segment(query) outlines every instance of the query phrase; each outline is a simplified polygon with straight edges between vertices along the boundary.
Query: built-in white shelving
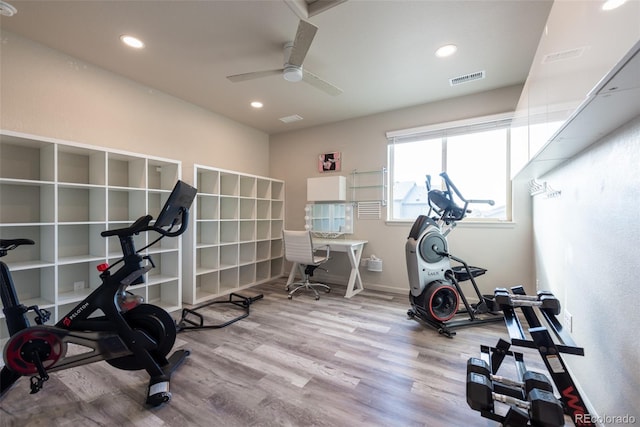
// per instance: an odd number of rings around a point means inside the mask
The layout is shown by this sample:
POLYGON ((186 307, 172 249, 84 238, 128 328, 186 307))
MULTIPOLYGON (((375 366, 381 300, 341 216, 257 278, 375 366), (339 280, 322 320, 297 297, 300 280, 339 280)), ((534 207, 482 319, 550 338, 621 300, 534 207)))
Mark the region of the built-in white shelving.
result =
POLYGON ((192 211, 193 225, 189 232, 187 248, 187 260, 183 298, 186 303, 199 304, 223 295, 267 281, 282 275, 283 267, 283 255, 282 232, 284 221, 284 181, 198 165, 194 165, 194 184, 198 190, 192 211))
MULTIPOLYGON (((51 311, 56 322, 101 283, 96 265, 116 262, 122 256, 118 238, 101 238, 100 233, 105 230, 125 227, 147 213, 156 217, 180 176, 182 164, 178 161, 113 150, 9 131, 0 131, 0 239, 27 238, 35 241, 35 246, 22 246, 2 259, 11 269, 19 299, 27 306, 36 304, 51 311)), ((164 239, 143 253, 151 255, 156 267, 147 274, 145 283, 128 289, 144 297, 146 301, 160 306, 169 311, 179 310, 182 304, 181 237, 164 239)), ((136 247, 140 249, 157 237, 152 231, 135 236, 136 247)), ((0 323, 0 339, 7 338, 8 334, 3 319, 0 323)))

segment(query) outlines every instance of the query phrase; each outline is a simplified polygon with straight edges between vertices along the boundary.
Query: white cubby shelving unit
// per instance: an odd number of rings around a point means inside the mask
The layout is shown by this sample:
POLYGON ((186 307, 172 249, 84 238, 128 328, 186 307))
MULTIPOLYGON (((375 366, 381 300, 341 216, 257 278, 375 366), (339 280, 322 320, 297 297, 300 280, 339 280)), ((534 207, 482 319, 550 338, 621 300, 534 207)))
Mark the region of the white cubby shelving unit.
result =
MULTIPOLYGON (((177 161, 107 149, 48 138, 0 130, 0 239, 27 238, 36 241, 34 246, 22 246, 2 259, 11 269, 20 302, 26 306, 37 305, 51 311, 53 320, 57 321, 100 284, 97 264, 116 262, 122 256, 118 239, 114 237, 104 238, 99 235, 103 230, 126 227, 139 217, 148 213, 156 217, 181 174, 181 163, 177 161)), ((145 283, 130 287, 130 291, 144 297, 145 301, 162 307, 168 311, 178 310, 182 307, 181 241, 181 237, 164 239, 143 252, 151 256, 157 267, 147 273, 145 283)), ((135 236, 136 249, 141 249, 159 235, 150 232, 135 236)), ((0 313, 0 340, 9 337, 2 313, 0 313)))
POLYGON ((272 279, 283 275, 283 253, 282 232, 284 221, 284 181, 203 166, 195 164, 194 169, 194 184, 198 189, 192 212, 192 224, 185 250, 191 252, 186 257, 185 270, 185 284, 183 288, 183 301, 189 304, 199 304, 272 279))

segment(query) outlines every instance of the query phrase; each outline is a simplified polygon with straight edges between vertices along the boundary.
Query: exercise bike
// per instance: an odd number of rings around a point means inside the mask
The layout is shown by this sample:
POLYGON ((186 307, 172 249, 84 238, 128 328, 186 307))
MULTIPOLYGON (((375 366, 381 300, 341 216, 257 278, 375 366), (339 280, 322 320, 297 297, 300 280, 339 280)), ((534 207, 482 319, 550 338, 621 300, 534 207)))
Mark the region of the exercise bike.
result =
MULTIPOLYGON (((144 283, 144 274, 155 267, 151 257, 139 253, 165 237, 176 237, 185 232, 188 226, 189 210, 197 190, 184 182, 178 181, 153 225, 151 215, 142 216, 127 228, 102 231, 101 237, 119 237, 123 257, 112 265, 102 264, 98 266, 102 283, 89 296, 79 303, 53 326, 43 325, 51 317, 49 312, 36 306, 26 307, 20 303, 9 269, 5 263, 0 262, 0 292, 6 321, 10 337, 4 348, 5 365, 0 372, 1 385, 0 397, 22 376, 31 376, 31 394, 40 391, 52 372, 105 360, 110 365, 123 370, 146 370, 150 377, 145 404, 157 406, 172 399, 169 389, 170 376, 189 354, 189 350, 178 350, 166 359, 174 344, 177 330, 174 319, 163 309, 154 305, 143 303, 143 298, 127 292, 127 286, 144 283), (132 236, 149 231, 157 232, 161 236, 144 248, 136 250, 132 236), (27 316, 28 311, 34 311, 36 325, 31 326, 27 316), (66 353, 70 343, 75 350, 82 349, 87 351, 66 353), (115 266, 122 263, 119 269, 112 271, 115 266)), ((0 256, 22 245, 33 245, 34 241, 27 239, 0 240, 0 256)))
POLYGON ((455 335, 454 328, 476 325, 502 320, 500 309, 491 296, 482 295, 474 278, 484 274, 486 269, 469 265, 464 261, 449 253, 446 237, 469 212, 468 205, 474 203, 494 204, 493 200, 466 200, 444 171, 441 175, 445 185, 445 190, 431 189, 431 178, 428 174, 426 181, 429 209, 428 215, 420 215, 413 224, 405 248, 408 275, 410 287, 409 299, 412 306, 406 314, 411 318, 416 317, 436 329, 439 333, 448 337, 455 335), (467 299, 459 283, 470 280, 478 301, 472 304, 467 299), (456 198, 463 202, 461 207, 456 202, 456 198), (460 265, 452 266, 451 261, 456 261, 460 265))

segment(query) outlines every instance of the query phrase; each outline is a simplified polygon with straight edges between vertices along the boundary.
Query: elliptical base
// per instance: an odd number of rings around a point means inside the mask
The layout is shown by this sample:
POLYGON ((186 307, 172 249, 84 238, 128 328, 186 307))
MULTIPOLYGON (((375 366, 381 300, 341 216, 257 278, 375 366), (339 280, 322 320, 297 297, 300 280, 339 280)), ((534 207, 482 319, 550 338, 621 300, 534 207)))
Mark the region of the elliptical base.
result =
POLYGON ((433 319, 420 307, 412 304, 412 308, 407 311, 407 315, 411 318, 416 318, 435 329, 439 334, 451 338, 456 335, 455 329, 464 327, 479 326, 489 323, 503 321, 504 317, 500 313, 488 312, 484 317, 479 317, 475 314, 470 314, 465 310, 459 310, 451 320, 444 322, 439 322, 433 319), (463 319, 455 318, 466 314, 470 316, 463 319))

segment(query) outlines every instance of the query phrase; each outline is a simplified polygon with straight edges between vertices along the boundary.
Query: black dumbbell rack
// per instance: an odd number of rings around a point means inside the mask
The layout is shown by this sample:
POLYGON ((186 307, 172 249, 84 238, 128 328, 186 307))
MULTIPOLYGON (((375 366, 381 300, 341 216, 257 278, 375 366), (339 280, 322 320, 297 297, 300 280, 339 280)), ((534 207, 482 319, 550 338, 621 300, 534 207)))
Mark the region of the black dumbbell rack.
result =
MULTIPOLYGON (((584 349, 577 346, 554 314, 549 309, 519 306, 529 326, 527 336, 514 307, 502 305, 505 323, 512 343, 500 339, 495 347, 481 346, 481 351, 489 363, 493 374, 496 374, 506 356, 514 356, 518 373, 521 377, 524 367, 522 354, 509 351, 511 346, 516 346, 534 349, 538 351, 560 395, 560 399, 566 414, 570 415, 576 426, 595 426, 594 419, 589 413, 584 401, 577 388, 562 358, 562 353, 584 356, 584 349), (550 328, 544 327, 536 312, 540 312, 550 328), (549 329, 553 332, 558 343, 551 336, 549 329)), ((516 295, 526 295, 523 286, 517 286, 510 289, 516 295)))

